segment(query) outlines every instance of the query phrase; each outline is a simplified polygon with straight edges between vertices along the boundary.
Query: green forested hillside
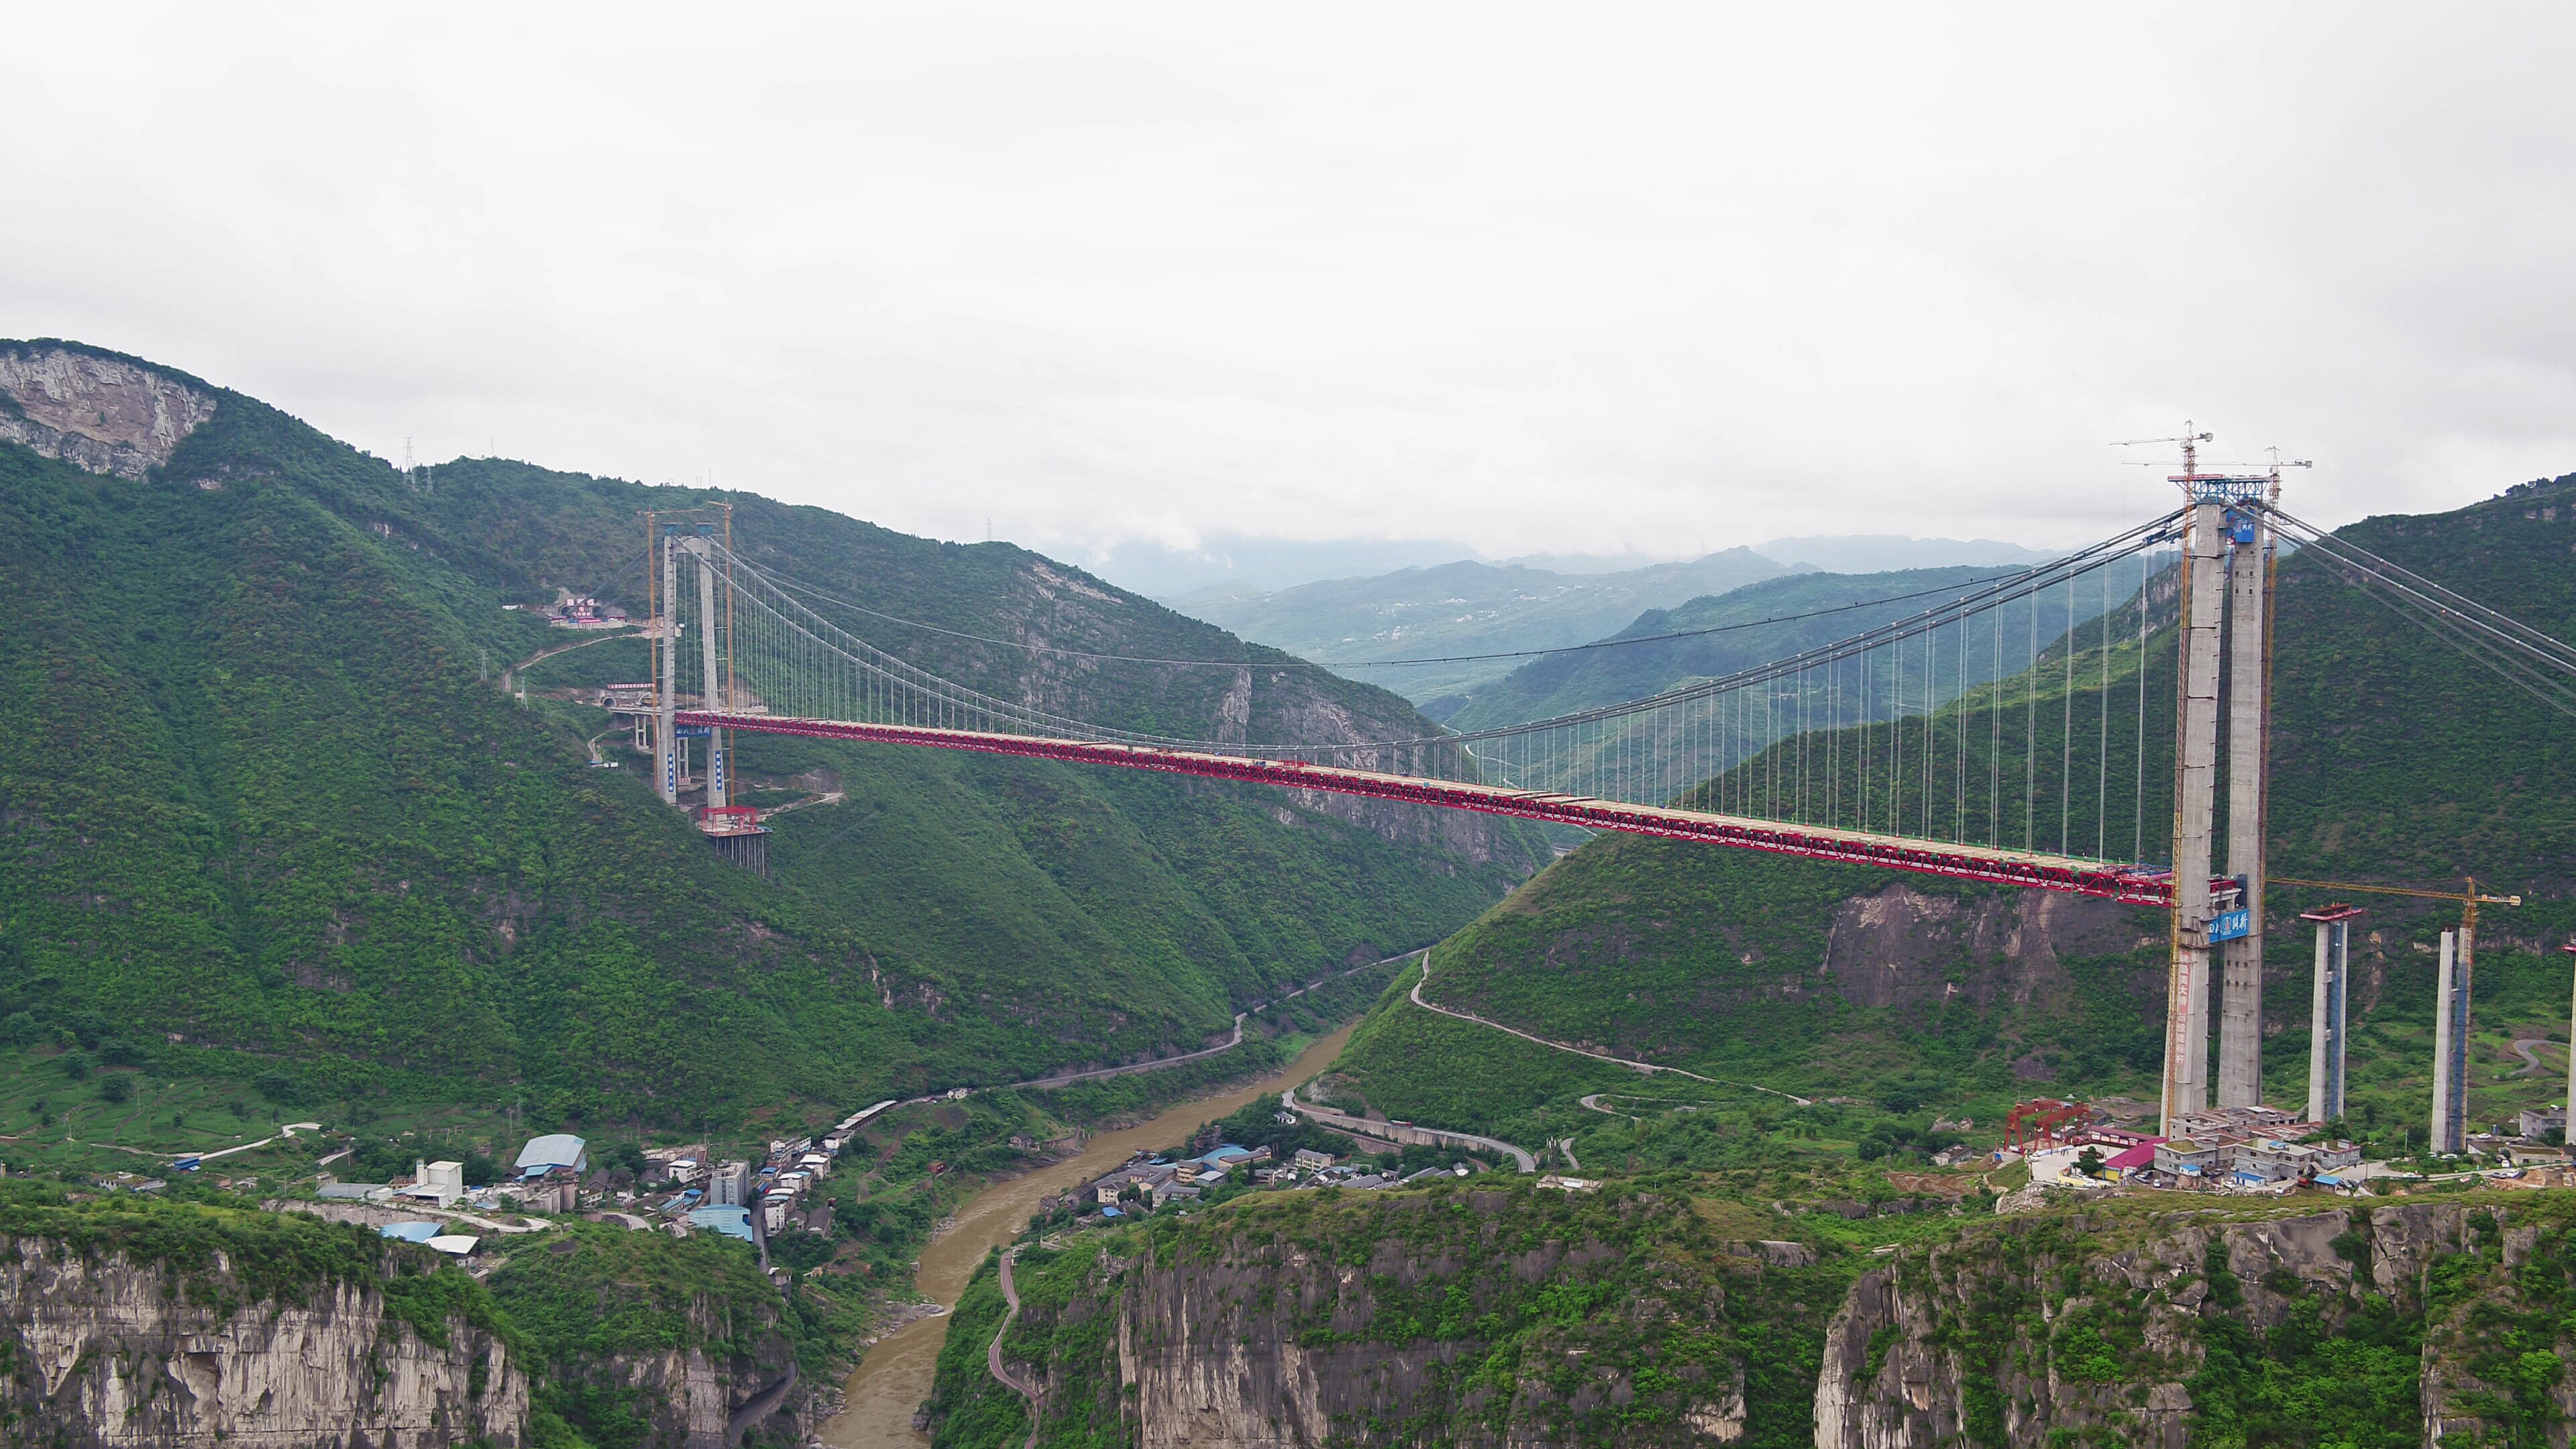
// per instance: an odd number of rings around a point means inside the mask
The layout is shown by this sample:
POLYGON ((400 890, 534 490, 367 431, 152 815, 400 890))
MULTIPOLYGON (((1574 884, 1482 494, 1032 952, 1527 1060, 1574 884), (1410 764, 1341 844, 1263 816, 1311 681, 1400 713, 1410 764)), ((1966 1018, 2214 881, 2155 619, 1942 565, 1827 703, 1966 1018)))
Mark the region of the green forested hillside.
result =
MULTIPOLYGON (((1539 659, 1480 689, 1447 723, 1466 731, 1549 717, 1650 695, 1690 679, 1713 678, 1878 627, 1970 591, 1972 585, 2018 572, 2017 568, 1979 566, 1913 570, 1861 575, 1807 573, 1772 579, 1641 614, 1609 639, 1658 640, 1539 659), (1712 629, 1725 631, 1666 641, 1657 636, 1712 629), (1818 614, 1791 623, 1764 623, 1803 614, 1818 614)), ((2033 641, 2030 621, 2006 615, 2000 647, 2007 661, 2025 659, 2033 641)), ((2077 589, 2079 618, 2089 618, 2119 595, 2097 602, 2091 581, 2077 589)), ((2055 595, 2039 622, 2041 644, 2058 626, 2049 621, 2062 611, 2055 595)))
MULTIPOLYGON (((1817 1096, 1980 1114, 2040 1090, 2153 1095, 2166 955, 2162 916, 2083 901, 1607 835, 1590 842, 1433 952, 1429 998, 1559 1040, 1817 1096)), ((2576 930, 2576 724, 2416 630, 2309 558, 2290 556, 2279 568, 2269 865, 2276 874, 2452 887, 2469 874, 2527 901, 2483 917, 2479 963, 2479 1117, 2563 1095, 2563 1076, 2525 1072, 2511 1040, 2566 1035, 2567 960, 2553 949, 2576 930)), ((2001 734, 2006 799, 1990 803, 1987 699, 1962 699, 1928 723, 1944 775, 1935 795, 1945 835, 1955 803, 1947 775, 1965 734, 1968 835, 1985 839, 1997 804, 2013 844, 2029 799, 2036 847, 2125 858, 2139 833, 2151 860, 2168 853, 2173 630, 2148 641, 2144 771, 2134 756, 2140 653, 2116 626, 2109 663, 2111 808, 2099 810, 2103 663, 2093 628, 2077 630, 2070 711, 2062 639, 2030 676, 2005 682, 2012 709, 2001 734)), ((1571 1099, 1602 1087, 1605 1068, 1420 1011, 1392 992, 1353 1041, 1342 1068, 1371 1103, 1399 1116, 1541 1134, 1609 1124, 1571 1099)), ((2576 628, 2576 475, 2440 516, 2373 519, 2343 532, 2366 547, 2564 638, 2576 628)), ((2376 897, 2357 941, 2356 1096, 2389 1135, 2422 1117, 2428 1081, 2432 938, 2453 916, 2430 905, 2376 897)), ((2304 1099, 2310 932, 2296 917, 2325 895, 2277 887, 2270 899, 2266 1062, 2275 1101, 2304 1099)), ((1729 801, 1773 762, 1759 756, 1696 794, 1729 801)), ((1805 741, 1810 759, 1839 748, 1847 768, 1863 756, 1847 730, 1805 741)))
MULTIPOLYGON (((1175 598, 1173 605, 1253 639, 1274 642, 1303 656, 1340 661, 1455 656, 1557 647, 1587 642, 1644 612, 1788 572, 1784 566, 1740 546, 1700 558, 1602 574, 1568 575, 1537 567, 1464 561, 1361 578, 1334 579, 1249 595, 1221 587, 1175 598)), ((1362 675, 1442 712, 1432 702, 1447 695, 1453 702, 1510 672, 1508 659, 1370 668, 1362 675)))
MULTIPOLYGON (((157 1071, 255 1079, 285 1102, 430 1096, 525 1102, 534 1116, 699 1121, 802 1100, 812 1112, 900 1089, 996 1080, 1201 1043, 1275 983, 1438 937, 1492 901, 1537 851, 1516 827, 1446 838, 1399 813, 1337 818, 1260 791, 1049 766, 776 741, 745 746, 748 776, 830 771, 847 798, 780 817, 769 881, 724 866, 634 771, 589 770, 583 743, 608 717, 538 697, 523 709, 479 677, 564 637, 501 605, 609 585, 642 554, 639 510, 711 498, 489 462, 430 469, 427 488, 251 399, 208 387, 217 410, 148 480, 96 476, 15 446, 0 446, 0 611, 11 623, 0 688, 0 1032, 46 1051, 78 1016, 84 1042, 157 1071)), ((986 635, 1116 645, 1122 652, 1257 661, 1278 657, 1003 544, 961 549, 729 493, 744 551, 865 605, 986 635)), ((1200 733, 1235 670, 1073 674, 1020 651, 916 639, 906 649, 972 682, 1133 725, 1200 733)), ((1254 735, 1326 713, 1413 733, 1421 722, 1394 696, 1296 669, 1252 672, 1254 735)))

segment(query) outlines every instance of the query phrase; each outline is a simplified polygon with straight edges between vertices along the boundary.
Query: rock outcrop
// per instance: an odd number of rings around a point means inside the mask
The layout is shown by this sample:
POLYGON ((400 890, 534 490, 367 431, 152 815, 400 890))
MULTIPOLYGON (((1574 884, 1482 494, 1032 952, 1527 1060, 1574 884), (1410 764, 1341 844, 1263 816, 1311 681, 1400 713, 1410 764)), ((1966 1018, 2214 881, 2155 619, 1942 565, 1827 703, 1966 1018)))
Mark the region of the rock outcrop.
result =
POLYGON ((204 391, 129 361, 91 351, 37 343, 0 348, 0 441, 13 442, 94 473, 138 480, 165 464, 183 438, 214 415, 216 400, 204 391))
POLYGON ((422 1449, 477 1439, 502 1449, 523 1443, 529 1405, 528 1381, 501 1339, 454 1316, 427 1334, 390 1312, 378 1283, 338 1281, 295 1301, 260 1301, 240 1267, 217 1253, 211 1267, 185 1273, 111 1252, 92 1256, 41 1237, 0 1238, 0 1412, 15 1440, 63 1446, 203 1446, 207 1449, 314 1449, 364 1444, 373 1449, 422 1449))
POLYGON ((1844 1000, 1858 1007, 1896 1007, 1960 999, 1980 1009, 2000 1005, 2023 1009, 2068 989, 2063 955, 2107 956, 2129 953, 2162 937, 2141 938, 2138 912, 2110 902, 2050 892, 2031 891, 1966 897, 1927 893, 1899 880, 1870 895, 1845 899, 1835 911, 1821 969, 1844 1000), (1964 962, 1998 962, 2003 969, 1964 970, 1964 962))
MULTIPOLYGON (((2421 1202, 2228 1218, 2230 1211, 2152 1214, 2097 1211, 2019 1218, 1973 1228, 1951 1242, 1904 1254, 1858 1278, 1828 1327, 1813 1407, 1817 1449, 1924 1449, 1957 1441, 2016 1446, 2110 1442, 2180 1449, 2204 1428, 2226 1440, 2230 1424, 2305 1402, 2310 1414, 2343 1413, 2355 1424, 2420 1423, 2420 1442, 2568 1443, 2576 1396, 2558 1366, 2576 1352, 2565 1315, 2576 1286, 2559 1255, 2576 1204, 2533 1196, 2529 1209, 2421 1202)), ((2335 1440, 2336 1423, 2301 1426, 2335 1440)))
MULTIPOLYGON (((1845 1275, 1817 1266, 1813 1245, 1782 1240, 1753 1246, 1717 1239, 1686 1202, 1646 1193, 1598 1196, 1459 1186, 1331 1200, 1312 1193, 1208 1215, 1159 1251, 1148 1237, 1020 1260, 1022 1315, 1001 1341, 1011 1373, 1035 1388, 1044 1419, 1040 1439, 1112 1436, 1147 1449, 1287 1449, 1326 1445, 1716 1445, 1803 1431, 1805 1396, 1757 1401, 1747 1375, 1764 1371, 1747 1345, 1811 1311, 1791 1336, 1812 1340, 1845 1275)), ((933 1412, 955 1412, 966 1385, 944 1381, 933 1412)))
MULTIPOLYGON (((745 1431, 757 1427, 772 1441, 801 1443, 811 1437, 826 1405, 801 1386, 792 1347, 773 1330, 760 1335, 743 1354, 710 1354, 704 1345, 655 1352, 630 1350, 609 1355, 585 1370, 558 1364, 555 1377, 568 1381, 577 1378, 591 1390, 627 1404, 649 1425, 642 1442, 668 1449, 729 1449, 745 1431)), ((711 1306, 701 1303, 694 1311, 706 1313, 711 1306)))

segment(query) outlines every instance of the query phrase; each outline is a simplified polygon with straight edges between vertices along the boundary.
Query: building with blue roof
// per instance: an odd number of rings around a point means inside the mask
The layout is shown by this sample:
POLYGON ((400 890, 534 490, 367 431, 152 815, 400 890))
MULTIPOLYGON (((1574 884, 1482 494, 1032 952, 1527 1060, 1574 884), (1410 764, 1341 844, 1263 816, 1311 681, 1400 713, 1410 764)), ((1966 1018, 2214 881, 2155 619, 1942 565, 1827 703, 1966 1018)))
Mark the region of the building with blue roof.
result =
POLYGON ((540 1177, 555 1169, 567 1169, 577 1174, 587 1170, 586 1140, 581 1137, 558 1133, 534 1138, 520 1150, 515 1162, 515 1171, 521 1179, 540 1177))
POLYGON ((380 1228, 380 1236, 401 1241, 426 1244, 430 1239, 443 1235, 444 1227, 442 1223, 425 1221, 405 1221, 385 1225, 380 1228))
POLYGON ((696 1209, 687 1214, 685 1220, 690 1226, 732 1236, 747 1242, 756 1241, 748 1210, 741 1207, 723 1206, 696 1209))

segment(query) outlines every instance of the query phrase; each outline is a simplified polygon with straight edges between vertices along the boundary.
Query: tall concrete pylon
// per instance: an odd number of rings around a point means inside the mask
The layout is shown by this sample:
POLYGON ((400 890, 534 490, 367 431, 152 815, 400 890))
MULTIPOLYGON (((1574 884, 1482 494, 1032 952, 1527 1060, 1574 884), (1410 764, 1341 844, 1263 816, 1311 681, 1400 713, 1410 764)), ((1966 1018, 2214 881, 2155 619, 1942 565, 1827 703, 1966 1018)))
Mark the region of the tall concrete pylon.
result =
POLYGON ((2315 925, 2315 949, 2311 1017, 2311 1058, 2306 1121, 2323 1122, 2344 1116, 2347 1049, 2350 922, 2361 913, 2348 905, 2335 904, 2302 916, 2315 925))
POLYGON ((2172 920, 2167 1035, 2161 1108, 2166 1135, 2172 1135, 2175 1117, 2207 1108, 2210 878, 2214 825, 2221 623, 2225 578, 2220 562, 2226 541, 2222 506, 2206 494, 2196 494, 2181 561, 2182 657, 2179 681, 2173 869, 2175 904, 2172 920))
POLYGON ((2263 1096, 2261 1045, 2263 1023, 2265 788, 2267 770, 2271 545, 2262 515, 2250 509, 2230 509, 2225 516, 2231 539, 2229 570, 2227 753, 2227 872, 2246 882, 2240 906, 2248 912, 2248 934, 2223 943, 2217 1105, 2223 1108, 2260 1106, 2263 1096))
POLYGON ((676 528, 666 526, 659 542, 663 553, 660 620, 660 675, 657 688, 658 742, 656 766, 658 791, 667 804, 677 805, 679 779, 676 729, 678 634, 677 609, 678 554, 676 528))
MULTIPOLYGON (((684 540, 695 561, 699 585, 702 669, 701 708, 719 712, 726 707, 718 661, 716 590, 716 569, 706 537, 702 536, 684 540)), ((707 737, 706 805, 713 809, 729 805, 725 755, 721 731, 711 731, 707 737)))
POLYGON ((2473 949, 2464 931, 2445 930, 2441 935, 2430 1152, 2456 1154, 2465 1151, 2470 1007, 2473 949))

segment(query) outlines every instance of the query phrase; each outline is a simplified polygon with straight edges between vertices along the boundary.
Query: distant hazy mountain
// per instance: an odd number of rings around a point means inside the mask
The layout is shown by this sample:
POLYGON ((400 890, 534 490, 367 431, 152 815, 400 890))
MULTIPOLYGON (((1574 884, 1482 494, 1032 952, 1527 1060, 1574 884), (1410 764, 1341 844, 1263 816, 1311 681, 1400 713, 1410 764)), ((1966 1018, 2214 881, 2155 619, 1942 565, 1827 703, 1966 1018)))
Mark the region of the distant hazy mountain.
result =
MULTIPOLYGON (((1926 607, 1925 591, 1957 590, 1962 593, 1996 573, 1992 567, 1954 567, 1852 575, 1811 572, 1750 584, 1729 594, 1695 598, 1673 609, 1645 612, 1609 638, 1635 639, 1736 625, 1727 632, 1544 656, 1476 689, 1468 702, 1442 701, 1424 711, 1456 729, 1491 728, 1644 697, 1696 678, 1714 678, 1893 621, 1926 607), (1807 618, 1819 611, 1884 600, 1885 604, 1807 618)), ((2019 657, 2030 645, 2028 622, 2006 611, 2001 649, 2006 657, 2019 657)), ((2043 645, 2062 627, 2054 611, 2041 615, 2043 645)), ((2092 597, 2079 593, 2080 619, 2095 617, 2092 597)))
POLYGON ((1777 539, 1754 546, 1759 553, 1789 564, 1806 565, 1821 571, 1854 574, 2008 563, 2031 563, 2057 556, 2052 552, 1989 539, 1919 539, 1898 535, 1843 535, 1777 539))
MULTIPOLYGON (((1611 633, 1642 614, 1791 572, 1778 562, 1741 547, 1686 562, 1663 563, 1606 574, 1580 574, 1467 560, 1267 592, 1224 583, 1166 600, 1174 609, 1312 659, 1348 661, 1505 652, 1584 643, 1611 633)), ((1420 702, 1460 693, 1510 672, 1515 660, 1344 671, 1420 702)))
POLYGON ((1207 538, 1196 548, 1180 549, 1149 541, 1130 540, 1080 561, 1097 575, 1126 589, 1164 600, 1223 584, 1245 593, 1279 590, 1322 579, 1348 578, 1435 565, 1479 556, 1471 546, 1457 541, 1347 539, 1310 541, 1220 535, 1207 538))

